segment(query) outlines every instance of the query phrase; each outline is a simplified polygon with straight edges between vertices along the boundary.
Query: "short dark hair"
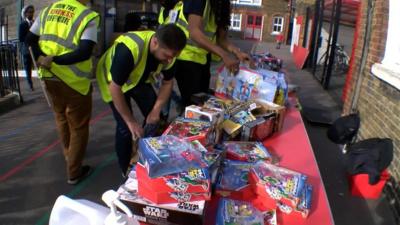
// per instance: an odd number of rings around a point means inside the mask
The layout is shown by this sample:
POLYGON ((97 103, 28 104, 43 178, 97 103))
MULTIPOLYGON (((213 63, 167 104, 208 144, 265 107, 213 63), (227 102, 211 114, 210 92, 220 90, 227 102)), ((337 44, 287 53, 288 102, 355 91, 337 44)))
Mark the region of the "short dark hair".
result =
POLYGON ((186 43, 186 36, 184 32, 177 26, 174 24, 170 23, 170 24, 163 25, 158 28, 155 34, 155 35, 161 44, 162 45, 169 49, 175 50, 176 51, 180 51, 185 47, 186 43))

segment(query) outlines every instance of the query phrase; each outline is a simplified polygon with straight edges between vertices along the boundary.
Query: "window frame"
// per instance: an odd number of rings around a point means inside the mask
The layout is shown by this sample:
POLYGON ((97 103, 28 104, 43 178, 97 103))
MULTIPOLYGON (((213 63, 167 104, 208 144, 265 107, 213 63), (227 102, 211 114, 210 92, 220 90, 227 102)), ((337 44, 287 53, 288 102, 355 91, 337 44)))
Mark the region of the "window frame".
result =
POLYGON ((283 16, 277 15, 279 16, 273 16, 272 21, 272 30, 271 34, 276 35, 282 33, 284 30, 284 20, 285 20, 283 16), (281 19, 281 23, 275 23, 275 19, 281 19), (275 27, 280 27, 280 31, 275 31, 275 27))
POLYGON ((229 29, 235 31, 241 31, 242 29, 241 30, 242 20, 242 14, 240 13, 231 13, 230 16, 230 24, 229 29), (239 22, 239 26, 237 27, 238 26, 233 26, 234 24, 234 22, 239 22), (234 16, 236 16, 239 15, 239 19, 234 19, 234 16))
POLYGON ((256 6, 262 6, 262 0, 231 0, 231 3, 234 4, 241 5, 256 6))

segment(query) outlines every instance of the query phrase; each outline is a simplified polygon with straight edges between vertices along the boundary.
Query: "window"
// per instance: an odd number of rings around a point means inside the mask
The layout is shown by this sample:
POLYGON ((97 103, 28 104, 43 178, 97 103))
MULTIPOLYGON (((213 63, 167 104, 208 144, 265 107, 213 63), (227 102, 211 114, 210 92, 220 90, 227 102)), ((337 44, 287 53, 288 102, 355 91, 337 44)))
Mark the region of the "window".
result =
POLYGON ((236 30, 240 31, 241 29, 241 21, 242 15, 240 14, 232 13, 230 17, 230 23, 231 21, 230 28, 232 30, 236 30))
POLYGON ((283 27, 284 19, 283 17, 274 17, 273 20, 273 26, 272 33, 274 34, 281 33, 283 31, 283 27))
POLYGON ((257 6, 261 6, 262 4, 262 0, 231 0, 231 2, 232 4, 245 5, 257 6))

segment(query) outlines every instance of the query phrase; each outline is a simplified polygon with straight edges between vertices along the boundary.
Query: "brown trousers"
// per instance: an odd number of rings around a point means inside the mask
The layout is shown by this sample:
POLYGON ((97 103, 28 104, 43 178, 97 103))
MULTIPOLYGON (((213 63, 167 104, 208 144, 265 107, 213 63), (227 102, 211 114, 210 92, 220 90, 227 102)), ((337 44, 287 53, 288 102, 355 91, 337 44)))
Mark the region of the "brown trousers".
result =
POLYGON ((89 131, 89 123, 91 115, 92 105, 92 90, 85 96, 74 90, 64 83, 65 82, 54 80, 45 80, 47 92, 51 100, 57 126, 63 145, 63 151, 66 162, 67 170, 67 174, 69 179, 79 176, 81 172, 82 163, 85 154, 88 141, 89 131))

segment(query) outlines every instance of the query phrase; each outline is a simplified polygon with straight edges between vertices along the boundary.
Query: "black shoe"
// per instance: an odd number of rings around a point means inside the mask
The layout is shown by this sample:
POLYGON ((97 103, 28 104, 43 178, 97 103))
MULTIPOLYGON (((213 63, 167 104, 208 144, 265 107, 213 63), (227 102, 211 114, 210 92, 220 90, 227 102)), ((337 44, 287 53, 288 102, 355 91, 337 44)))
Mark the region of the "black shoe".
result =
POLYGON ((78 176, 74 178, 70 179, 67 180, 67 183, 72 185, 76 185, 77 184, 88 176, 93 172, 93 169, 88 165, 84 165, 86 166, 82 166, 81 170, 81 174, 78 176))

